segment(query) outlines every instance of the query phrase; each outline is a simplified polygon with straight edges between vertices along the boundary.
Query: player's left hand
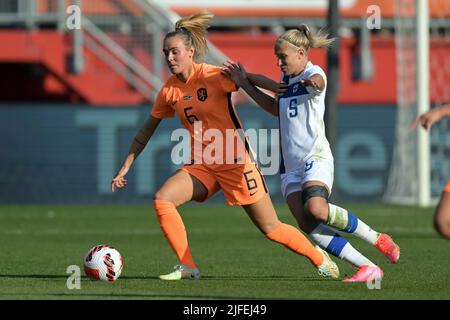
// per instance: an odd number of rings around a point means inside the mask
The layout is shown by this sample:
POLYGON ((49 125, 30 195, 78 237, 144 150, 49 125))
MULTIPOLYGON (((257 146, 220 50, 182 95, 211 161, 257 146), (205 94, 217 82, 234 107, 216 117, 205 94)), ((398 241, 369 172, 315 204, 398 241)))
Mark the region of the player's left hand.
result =
POLYGON ((126 187, 127 183, 127 181, 124 176, 125 176, 126 172, 120 172, 116 174, 116 176, 112 179, 111 184, 111 191, 113 192, 115 191, 115 187, 117 188, 121 188, 126 187))
POLYGON ((314 89, 314 91, 318 92, 322 92, 324 90, 325 86, 325 82, 323 77, 319 74, 314 74, 308 78, 304 79, 299 81, 299 83, 305 87, 310 87, 314 89))
POLYGON ((320 90, 320 85, 317 80, 318 79, 308 78, 299 81, 301 85, 305 86, 306 87, 308 86, 318 90, 320 90))

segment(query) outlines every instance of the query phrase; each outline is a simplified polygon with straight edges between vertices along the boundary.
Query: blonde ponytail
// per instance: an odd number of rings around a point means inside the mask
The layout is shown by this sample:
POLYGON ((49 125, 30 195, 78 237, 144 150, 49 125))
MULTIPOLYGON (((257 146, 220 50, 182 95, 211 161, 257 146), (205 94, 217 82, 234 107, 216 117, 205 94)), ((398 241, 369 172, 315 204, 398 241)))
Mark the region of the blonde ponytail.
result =
POLYGON ((194 55, 194 59, 197 60, 206 54, 208 50, 207 42, 206 40, 207 30, 209 26, 210 20, 215 16, 207 10, 201 10, 201 11, 188 17, 185 17, 177 21, 175 25, 175 31, 171 32, 166 35, 165 39, 178 35, 183 36, 186 47, 193 47, 195 52, 194 55))
POLYGON ((288 30, 280 36, 277 40, 276 44, 278 45, 282 42, 286 42, 298 48, 302 47, 308 52, 312 48, 328 48, 333 42, 336 38, 328 38, 328 34, 321 30, 315 33, 312 33, 307 25, 303 24, 297 29, 292 29, 288 30))

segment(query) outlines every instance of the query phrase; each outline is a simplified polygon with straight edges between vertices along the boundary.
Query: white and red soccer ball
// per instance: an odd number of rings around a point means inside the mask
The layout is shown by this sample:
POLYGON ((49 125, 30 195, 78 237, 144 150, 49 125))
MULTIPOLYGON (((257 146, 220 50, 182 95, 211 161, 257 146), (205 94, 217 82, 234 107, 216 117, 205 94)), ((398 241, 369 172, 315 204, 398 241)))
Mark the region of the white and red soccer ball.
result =
POLYGON ((118 279, 122 271, 123 265, 123 259, 121 255, 113 246, 105 245, 98 245, 89 250, 89 251, 84 258, 84 268, 86 275, 90 278, 95 280, 110 281, 114 281, 118 279))

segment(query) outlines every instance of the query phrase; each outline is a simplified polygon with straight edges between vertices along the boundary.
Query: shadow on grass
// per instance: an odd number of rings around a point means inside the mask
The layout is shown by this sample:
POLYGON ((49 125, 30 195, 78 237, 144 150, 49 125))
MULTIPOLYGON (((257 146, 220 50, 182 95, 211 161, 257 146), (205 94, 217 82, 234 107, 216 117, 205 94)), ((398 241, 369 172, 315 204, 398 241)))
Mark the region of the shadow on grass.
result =
POLYGON ((22 275, 24 274, 19 275, 15 274, 2 274, 1 276, 0 274, 0 278, 13 278, 18 279, 22 278, 27 279, 67 279, 69 276, 69 274, 65 275, 52 275, 38 274, 22 275))
MULTIPOLYGON (((267 280, 272 281, 324 281, 322 280, 333 281, 330 279, 326 279, 316 276, 301 277, 276 275, 253 276, 240 275, 242 276, 202 276, 199 281, 223 281, 230 280, 243 281, 251 280, 262 281, 267 280)), ((64 275, 60 275, 52 274, 54 275, 42 274, 19 275, 17 274, 0 274, 0 279, 5 279, 9 278, 18 279, 67 279, 70 275, 68 274, 64 275)), ((150 280, 161 281, 158 276, 121 276, 120 279, 123 280, 150 280)), ((80 276, 82 281, 91 281, 88 277, 84 276, 80 276)))
POLYGON ((202 276, 202 278, 200 279, 207 280, 215 280, 213 281, 220 280, 218 281, 225 280, 265 280, 286 281, 313 281, 322 280, 322 278, 316 277, 305 277, 285 276, 273 275, 257 276, 253 276, 255 275, 247 276, 243 275, 241 276, 202 276))
MULTIPOLYGON (((27 279, 67 279, 70 275, 71 274, 60 275, 52 274, 54 275, 38 274, 31 274, 27 275, 21 274, 22 275, 14 274, 0 274, 0 279, 12 278, 17 279, 22 279, 20 278, 27 279)), ((156 276, 121 276, 120 279, 137 280, 156 280, 159 278, 156 276)), ((91 281, 88 277, 83 275, 82 277, 81 275, 81 280, 86 281, 91 281)))
MULTIPOLYGON (((325 279, 318 276, 297 277, 293 276, 271 275, 258 276, 256 275, 242 275, 232 276, 228 275, 224 276, 214 275, 202 275, 200 281, 225 281, 229 280, 244 281, 248 280, 263 281, 267 280, 270 281, 321 281, 325 279)), ((155 280, 162 281, 156 276, 122 276, 121 279, 134 280, 155 280)), ((171 282, 170 280, 166 282, 171 282)))
POLYGON ((238 299, 249 300, 262 299, 259 297, 231 296, 196 295, 192 294, 171 294, 149 293, 84 293, 78 290, 73 291, 73 293, 14 293, 2 292, 0 295, 0 299, 5 299, 5 297, 17 297, 24 300, 31 299, 39 299, 46 300, 54 298, 55 299, 81 300, 90 299, 108 300, 109 299, 133 299, 178 300, 213 299, 218 300, 231 300, 238 299))

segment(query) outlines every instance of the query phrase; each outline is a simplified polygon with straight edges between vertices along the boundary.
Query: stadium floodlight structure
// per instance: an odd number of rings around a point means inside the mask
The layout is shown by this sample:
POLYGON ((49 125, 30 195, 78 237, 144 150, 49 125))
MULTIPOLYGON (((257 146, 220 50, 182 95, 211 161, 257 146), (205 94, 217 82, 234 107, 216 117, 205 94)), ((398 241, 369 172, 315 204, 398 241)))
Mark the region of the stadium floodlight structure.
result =
POLYGON ((437 198, 445 182, 450 176, 450 160, 448 156, 450 141, 446 133, 448 125, 445 121, 436 125, 430 133, 418 127, 414 130, 410 129, 411 122, 419 115, 430 109, 430 100, 433 108, 443 103, 448 96, 448 85, 444 80, 445 74, 450 74, 450 64, 446 59, 444 50, 439 50, 437 46, 450 43, 449 30, 443 18, 429 17, 429 6, 434 1, 414 0, 394 0, 397 79, 397 109, 396 134, 391 167, 386 190, 384 196, 384 200, 392 203, 416 205, 423 207, 433 204, 437 198), (430 45, 435 49, 430 52, 430 45))

